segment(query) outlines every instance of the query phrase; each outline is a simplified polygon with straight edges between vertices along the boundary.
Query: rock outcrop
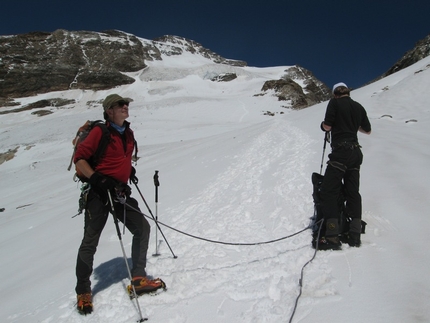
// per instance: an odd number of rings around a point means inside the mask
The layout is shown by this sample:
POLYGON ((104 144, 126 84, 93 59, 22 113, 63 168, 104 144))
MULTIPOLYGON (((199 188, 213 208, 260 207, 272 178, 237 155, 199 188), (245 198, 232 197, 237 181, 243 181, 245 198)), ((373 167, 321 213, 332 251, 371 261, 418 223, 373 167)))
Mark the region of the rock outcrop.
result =
POLYGON ((330 90, 325 84, 315 78, 311 72, 299 66, 294 66, 284 71, 286 73, 280 80, 271 80, 265 82, 261 90, 265 93, 270 90, 273 90, 275 96, 277 96, 280 101, 289 101, 289 107, 296 109, 302 109, 315 104, 329 99, 331 95, 330 90), (306 85, 303 87, 296 82, 301 82, 306 85))
POLYGON ((400 70, 412 65, 422 59, 430 55, 430 34, 423 39, 417 42, 414 48, 406 52, 401 59, 396 62, 391 68, 380 77, 378 79, 385 77, 394 73, 400 70))

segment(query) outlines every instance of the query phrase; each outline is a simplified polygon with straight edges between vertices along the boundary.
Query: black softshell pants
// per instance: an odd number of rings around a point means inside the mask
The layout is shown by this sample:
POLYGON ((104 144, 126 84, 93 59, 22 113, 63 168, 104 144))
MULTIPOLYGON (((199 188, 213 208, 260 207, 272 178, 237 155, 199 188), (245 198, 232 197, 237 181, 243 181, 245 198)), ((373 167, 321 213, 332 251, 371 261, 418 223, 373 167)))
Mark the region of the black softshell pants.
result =
POLYGON ((359 146, 355 143, 343 143, 343 145, 335 146, 330 154, 322 185, 320 194, 321 200, 321 209, 326 225, 326 236, 335 236, 339 234, 339 224, 340 212, 338 204, 339 195, 343 186, 343 191, 346 201, 346 211, 348 216, 352 218, 350 225, 350 232, 361 233, 362 200, 359 192, 360 180, 360 166, 363 160, 363 155, 359 146))
MULTIPOLYGON (((79 294, 91 292, 91 286, 90 277, 93 271, 93 263, 94 257, 102 231, 107 221, 110 209, 110 204, 104 205, 97 194, 91 190, 88 194, 87 203, 85 213, 84 236, 78 252, 76 268, 77 283, 75 291, 79 294)), ((114 202, 114 207, 118 220, 124 223, 125 216, 125 227, 133 234, 132 245, 132 276, 146 276, 145 267, 146 269, 146 261, 150 232, 150 226, 148 222, 142 214, 118 202, 114 202)), ((126 203, 139 211, 137 202, 134 198, 128 197, 126 203)))

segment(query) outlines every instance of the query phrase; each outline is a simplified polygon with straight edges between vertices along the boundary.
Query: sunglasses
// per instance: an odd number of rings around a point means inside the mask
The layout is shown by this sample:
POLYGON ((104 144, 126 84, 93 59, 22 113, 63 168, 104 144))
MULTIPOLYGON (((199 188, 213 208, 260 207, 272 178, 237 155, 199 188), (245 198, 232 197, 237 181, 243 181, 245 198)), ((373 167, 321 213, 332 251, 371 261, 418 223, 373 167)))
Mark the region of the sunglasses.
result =
POLYGON ((122 107, 126 105, 127 107, 129 106, 129 102, 122 100, 119 101, 114 104, 116 105, 114 105, 110 108, 118 107, 122 107))

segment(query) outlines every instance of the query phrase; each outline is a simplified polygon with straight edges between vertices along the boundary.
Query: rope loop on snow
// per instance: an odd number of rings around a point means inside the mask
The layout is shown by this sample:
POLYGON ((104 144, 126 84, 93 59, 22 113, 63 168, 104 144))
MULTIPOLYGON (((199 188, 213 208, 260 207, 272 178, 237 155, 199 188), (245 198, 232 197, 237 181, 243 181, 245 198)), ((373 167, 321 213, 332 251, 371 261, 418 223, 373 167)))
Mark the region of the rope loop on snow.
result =
POLYGON ((260 245, 269 244, 277 242, 288 239, 301 233, 311 228, 314 224, 308 226, 301 230, 289 235, 279 238, 271 240, 258 242, 249 242, 251 243, 243 242, 231 242, 219 241, 206 238, 197 236, 180 230, 166 224, 160 221, 156 220, 149 216, 144 213, 138 209, 133 207, 126 203, 124 204, 136 212, 138 212, 147 218, 174 231, 189 237, 203 241, 218 244, 226 245, 243 246, 247 246, 260 245))
POLYGON ((212 243, 225 245, 246 246, 261 245, 268 244, 284 240, 290 238, 299 234, 321 223, 318 230, 317 242, 313 256, 302 266, 299 282, 299 293, 296 299, 289 321, 291 323, 295 314, 298 304, 298 302, 302 294, 304 271, 305 267, 315 259, 318 248, 318 242, 320 237, 320 233, 324 219, 320 220, 317 222, 313 223, 305 228, 292 234, 279 238, 266 241, 249 243, 239 242, 230 242, 218 241, 201 237, 191 234, 185 232, 168 225, 156 219, 145 214, 138 209, 133 207, 126 203, 125 205, 137 212, 141 214, 145 217, 153 221, 158 225, 160 224, 172 230, 189 237, 200 240, 212 243))
MULTIPOLYGON (((295 314, 297 308, 298 302, 302 294, 304 271, 305 267, 315 259, 318 248, 318 242, 320 237, 320 233, 324 219, 318 221, 313 223, 302 229, 292 234, 279 238, 266 241, 254 242, 249 243, 241 242, 231 242, 219 241, 201 237, 182 231, 166 224, 160 221, 152 215, 151 211, 139 189, 136 184, 136 186, 143 200, 147 206, 150 213, 152 217, 147 215, 137 208, 133 207, 124 200, 124 208, 126 206, 142 215, 143 216, 155 222, 155 223, 161 232, 160 224, 172 230, 189 237, 203 241, 212 243, 225 245, 244 246, 251 246, 269 244, 277 242, 288 239, 301 233, 309 229, 313 228, 317 225, 321 223, 318 230, 317 240, 314 254, 303 266, 301 270, 301 275, 299 281, 299 293, 296 299, 290 318, 289 323, 291 323, 295 314)), ((168 244, 174 258, 178 258, 173 252, 168 244)), ((138 322, 143 322, 144 320, 141 315, 141 320, 138 322)), ((122 237, 119 234, 120 242, 122 237)), ((316 219, 315 213, 313 219, 316 219)), ((119 229, 116 222, 117 230, 119 229)), ((123 247, 121 242, 121 244, 124 253, 123 247)), ((111 202, 112 205, 112 199, 111 202)), ((140 313, 140 307, 139 310, 140 313)))

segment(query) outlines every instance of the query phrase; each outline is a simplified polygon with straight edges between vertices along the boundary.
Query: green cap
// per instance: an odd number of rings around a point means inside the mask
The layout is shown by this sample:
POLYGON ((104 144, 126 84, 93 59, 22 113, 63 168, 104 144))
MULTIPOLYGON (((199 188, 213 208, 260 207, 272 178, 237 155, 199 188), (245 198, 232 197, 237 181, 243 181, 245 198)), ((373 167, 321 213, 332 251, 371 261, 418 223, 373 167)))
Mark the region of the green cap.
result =
POLYGON ((103 105, 102 103, 105 112, 107 110, 110 108, 120 101, 132 102, 133 100, 130 98, 124 98, 117 94, 110 94, 112 95, 108 95, 103 102, 103 105))

